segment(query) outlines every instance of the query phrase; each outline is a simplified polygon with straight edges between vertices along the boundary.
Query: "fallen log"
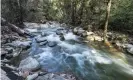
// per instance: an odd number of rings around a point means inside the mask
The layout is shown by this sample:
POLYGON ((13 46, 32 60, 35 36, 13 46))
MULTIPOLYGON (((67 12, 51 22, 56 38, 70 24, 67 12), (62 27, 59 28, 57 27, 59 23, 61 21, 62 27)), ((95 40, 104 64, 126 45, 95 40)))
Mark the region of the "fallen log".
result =
POLYGON ((12 31, 16 32, 20 35, 22 36, 26 35, 26 32, 15 25, 8 22, 3 18, 1 18, 1 24, 2 26, 0 27, 8 26, 12 31))

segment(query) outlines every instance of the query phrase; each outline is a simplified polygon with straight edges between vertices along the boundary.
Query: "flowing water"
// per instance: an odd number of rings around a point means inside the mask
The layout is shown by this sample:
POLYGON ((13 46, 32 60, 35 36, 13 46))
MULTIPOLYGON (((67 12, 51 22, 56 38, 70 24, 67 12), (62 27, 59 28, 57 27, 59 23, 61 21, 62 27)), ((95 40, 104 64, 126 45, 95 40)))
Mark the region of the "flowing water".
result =
POLYGON ((82 40, 77 36, 72 33, 71 30, 69 31, 66 29, 60 30, 63 32, 65 39, 64 41, 61 41, 59 35, 56 34, 56 31, 61 27, 54 27, 50 28, 47 28, 39 30, 36 31, 38 32, 34 33, 38 35, 33 38, 32 39, 32 44, 31 51, 29 55, 32 56, 36 57, 36 59, 40 62, 42 69, 42 70, 46 70, 49 72, 70 72, 77 76, 79 80, 133 80, 133 66, 129 64, 127 60, 125 59, 128 57, 124 56, 123 58, 111 56, 109 52, 102 51, 89 46, 87 43, 82 42, 82 40), (42 38, 40 34, 42 34, 39 32, 43 32, 47 34, 47 36, 43 36, 47 39, 48 42, 54 42, 58 45, 51 47, 50 47, 47 45, 39 46, 39 43, 37 43, 36 38, 42 38))

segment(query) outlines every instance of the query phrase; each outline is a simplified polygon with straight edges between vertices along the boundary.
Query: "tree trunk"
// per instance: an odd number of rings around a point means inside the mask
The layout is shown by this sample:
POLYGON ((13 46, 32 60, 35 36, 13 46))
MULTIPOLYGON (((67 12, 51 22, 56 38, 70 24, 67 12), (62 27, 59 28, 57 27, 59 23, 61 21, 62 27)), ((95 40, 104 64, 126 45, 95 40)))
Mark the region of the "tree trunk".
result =
POLYGON ((19 35, 24 36, 25 36, 25 31, 14 25, 8 22, 3 18, 1 18, 1 25, 4 26, 4 25, 9 26, 9 28, 13 31, 18 33, 19 35))
POLYGON ((104 42, 108 41, 107 40, 107 34, 108 22, 110 14, 111 4, 112 0, 109 0, 107 4, 107 9, 105 21, 104 32, 104 42))
POLYGON ((18 26, 20 26, 20 28, 24 28, 23 21, 23 13, 24 15, 23 10, 22 1, 24 0, 17 0, 18 6, 19 7, 19 11, 17 12, 19 12, 18 21, 18 26))

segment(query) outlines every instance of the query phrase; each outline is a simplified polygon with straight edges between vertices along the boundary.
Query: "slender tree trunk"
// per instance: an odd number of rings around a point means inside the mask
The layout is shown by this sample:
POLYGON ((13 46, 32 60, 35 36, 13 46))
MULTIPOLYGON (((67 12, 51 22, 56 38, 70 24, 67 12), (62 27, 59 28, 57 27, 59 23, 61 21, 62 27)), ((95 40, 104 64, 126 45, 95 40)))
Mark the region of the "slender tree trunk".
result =
POLYGON ((112 0, 109 0, 107 4, 107 9, 105 21, 104 32, 104 42, 108 41, 107 40, 107 34, 108 22, 110 14, 111 4, 112 0))
POLYGON ((21 28, 24 28, 22 27, 23 25, 23 9, 22 4, 22 0, 17 0, 18 5, 19 9, 19 16, 18 23, 21 28))
POLYGON ((72 21, 72 25, 75 25, 76 11, 76 0, 72 0, 71 6, 72 12, 71 17, 72 21))

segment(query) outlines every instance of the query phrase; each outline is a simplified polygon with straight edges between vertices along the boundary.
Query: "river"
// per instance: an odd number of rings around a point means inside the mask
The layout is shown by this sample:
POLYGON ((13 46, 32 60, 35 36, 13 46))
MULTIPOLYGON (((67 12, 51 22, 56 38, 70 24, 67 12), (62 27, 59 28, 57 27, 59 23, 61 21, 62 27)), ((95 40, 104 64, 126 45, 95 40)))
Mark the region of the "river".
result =
POLYGON ((54 27, 37 29, 35 28, 29 29, 30 28, 26 29, 32 32, 31 33, 35 34, 37 36, 30 38, 32 41, 31 52, 30 50, 29 56, 34 56, 38 60, 41 65, 41 69, 43 70, 47 70, 49 72, 68 72, 74 74, 80 80, 133 80, 133 67, 132 60, 130 55, 128 55, 128 57, 124 54, 122 54, 122 57, 117 57, 106 50, 103 50, 97 49, 85 42, 83 42, 83 41, 80 37, 73 34, 71 29, 69 29, 63 28, 57 25, 54 27), (48 43, 44 45, 39 45, 41 42, 40 43, 36 40, 39 39, 43 39, 43 38, 47 40, 44 40, 48 42, 48 43), (59 31, 63 33, 65 40, 60 40, 60 36, 58 34, 57 36, 57 31, 59 31), (40 35, 43 34, 44 34, 44 36, 40 35), (48 46, 51 45, 53 46, 48 46))

